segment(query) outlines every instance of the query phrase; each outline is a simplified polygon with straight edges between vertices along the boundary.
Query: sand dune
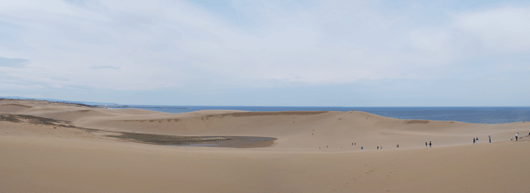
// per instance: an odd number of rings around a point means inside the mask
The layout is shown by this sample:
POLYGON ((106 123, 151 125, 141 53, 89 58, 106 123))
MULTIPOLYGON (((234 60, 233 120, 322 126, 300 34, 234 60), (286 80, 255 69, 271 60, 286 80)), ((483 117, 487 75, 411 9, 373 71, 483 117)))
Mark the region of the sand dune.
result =
POLYGON ((517 123, 490 125, 455 122, 393 119, 362 112, 272 112, 204 111, 176 114, 130 109, 102 109, 42 101, 2 100, 0 104, 0 113, 3 117, 18 116, 17 121, 0 120, 0 187, 3 192, 510 192, 528 192, 525 182, 530 181, 530 156, 526 153, 530 147, 530 140, 527 135, 530 131, 530 123, 517 123), (183 147, 140 143, 105 136, 122 132, 183 136, 230 136, 253 136, 277 138, 271 146, 255 148, 183 147), (41 124, 38 120, 47 118, 57 120, 52 124, 41 124), (523 137, 519 142, 511 141, 516 131, 523 137), (434 147, 425 149, 425 141, 433 141, 434 147), (472 137, 479 137, 480 143, 472 145, 472 137), (486 143, 488 134, 492 137, 493 143, 486 143), (376 146, 382 146, 384 150, 376 150, 376 146))
POLYGON ((16 113, 21 112, 30 108, 32 107, 30 106, 23 105, 17 104, 3 104, 5 105, 0 105, 0 113, 16 113))

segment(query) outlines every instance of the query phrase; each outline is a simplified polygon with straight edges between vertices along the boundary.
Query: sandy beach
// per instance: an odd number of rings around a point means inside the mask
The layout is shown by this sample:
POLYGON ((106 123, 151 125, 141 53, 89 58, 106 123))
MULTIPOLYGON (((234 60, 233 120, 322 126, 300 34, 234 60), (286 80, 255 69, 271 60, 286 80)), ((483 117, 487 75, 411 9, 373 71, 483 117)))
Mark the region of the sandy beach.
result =
POLYGON ((202 111, 174 114, 132 109, 107 109, 44 101, 0 100, 0 192, 357 192, 530 192, 527 184, 530 179, 530 156, 527 152, 530 148, 530 123, 525 122, 502 124, 476 124, 448 121, 406 120, 389 118, 362 112, 274 112, 202 111), (516 143, 514 136, 518 132, 521 138, 516 143), (473 144, 474 137, 479 137, 479 143, 473 144), (425 142, 432 142, 432 147, 425 147, 425 142), (492 138, 492 143, 488 143, 488 135, 492 138))

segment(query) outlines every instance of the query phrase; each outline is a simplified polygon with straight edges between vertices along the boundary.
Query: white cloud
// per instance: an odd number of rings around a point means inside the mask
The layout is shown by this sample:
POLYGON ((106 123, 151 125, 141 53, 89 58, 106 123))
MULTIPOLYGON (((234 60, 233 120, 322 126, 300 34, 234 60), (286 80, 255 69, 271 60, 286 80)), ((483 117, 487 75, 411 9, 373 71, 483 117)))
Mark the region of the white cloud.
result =
POLYGON ((264 81, 316 84, 350 83, 365 79, 369 80, 394 79, 432 79, 446 76, 447 68, 459 65, 473 57, 473 53, 488 50, 526 50, 530 44, 528 36, 530 14, 526 8, 504 8, 481 11, 467 10, 441 20, 433 19, 432 23, 413 25, 416 14, 407 12, 388 12, 377 3, 369 3, 344 1, 302 2, 287 3, 270 1, 232 2, 230 10, 224 12, 186 1, 86 1, 79 3, 51 0, 41 2, 36 6, 0 6, 0 25, 13 25, 6 33, 19 42, 0 47, 0 55, 13 58, 28 58, 33 62, 24 69, 4 71, 21 80, 40 82, 55 87, 84 87, 114 89, 139 90, 162 88, 179 88, 189 86, 205 86, 204 80, 216 78, 210 82, 231 85, 255 85, 264 81), (474 43, 480 45, 470 51, 463 48, 474 43), (227 15, 232 10, 233 16, 227 15))
POLYGON ((21 68, 24 67, 29 63, 29 61, 25 59, 15 58, 6 58, 0 57, 0 67, 21 68))
POLYGON ((118 70, 119 68, 120 67, 110 66, 92 66, 91 69, 96 69, 94 70, 101 69, 109 69, 118 70))
POLYGON ((39 5, 39 2, 35 0, 19 0, 15 1, 5 0, 1 0, 0 3, 0 8, 16 9, 19 8, 25 8, 39 5))
POLYGON ((530 48, 530 8, 524 7, 515 8, 515 6, 495 9, 466 13, 453 15, 456 21, 455 25, 462 29, 466 32, 479 37, 486 47, 491 50, 504 52, 519 51, 523 50, 528 51, 530 48))

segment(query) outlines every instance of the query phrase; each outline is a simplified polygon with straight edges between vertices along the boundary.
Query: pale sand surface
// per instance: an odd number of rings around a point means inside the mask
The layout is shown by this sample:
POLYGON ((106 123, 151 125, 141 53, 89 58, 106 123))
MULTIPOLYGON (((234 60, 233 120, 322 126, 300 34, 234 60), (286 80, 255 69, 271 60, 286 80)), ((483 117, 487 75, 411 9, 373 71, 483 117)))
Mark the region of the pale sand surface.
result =
POLYGON ((427 122, 393 119, 361 112, 326 112, 248 113, 236 111, 206 111, 178 114, 172 114, 140 110, 99 109, 41 101, 24 101, 2 100, 0 104, 0 115, 17 114, 38 116, 64 121, 65 125, 104 130, 95 132, 86 130, 48 125, 0 121, 0 192, 530 192, 530 156, 529 123, 517 123, 489 125, 434 121, 427 122), (273 146, 254 148, 190 147, 166 146, 132 142, 104 136, 112 131, 197 136, 257 136, 277 138, 273 146), (517 131, 523 138, 520 142, 509 141, 517 131), (432 141, 434 146, 425 149, 424 141, 432 141), (479 137, 479 144, 472 145, 472 137, 479 137), (486 143, 488 134, 492 136, 493 144, 486 143), (377 146, 383 146, 384 150, 375 150, 377 146))

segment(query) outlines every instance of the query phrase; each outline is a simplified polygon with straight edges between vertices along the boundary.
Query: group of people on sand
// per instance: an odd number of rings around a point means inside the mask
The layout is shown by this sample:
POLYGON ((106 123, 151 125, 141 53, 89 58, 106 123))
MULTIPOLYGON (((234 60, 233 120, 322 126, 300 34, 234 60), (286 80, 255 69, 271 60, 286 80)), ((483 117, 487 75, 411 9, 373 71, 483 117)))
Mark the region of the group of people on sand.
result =
MULTIPOLYGON (((473 144, 478 143, 479 142, 479 138, 477 137, 475 138, 473 138, 473 144)), ((489 143, 491 143, 491 137, 492 136, 488 135, 489 143)))
MULTIPOLYGON (((377 146, 377 150, 382 149, 382 146, 377 146)), ((359 148, 362 150, 364 150, 364 147, 362 146, 359 148)), ((356 143, 352 143, 352 145, 356 145, 356 143)), ((399 148, 399 144, 397 147, 399 148)))
MULTIPOLYGON (((473 144, 478 143, 479 140, 477 136, 476 138, 473 138, 473 144)), ((518 141, 519 137, 519 133, 516 133, 515 136, 516 141, 518 141)), ((492 136, 488 135, 489 143, 491 143, 491 137, 492 136)), ((529 138, 530 136, 530 131, 529 133, 529 138)))
MULTIPOLYGON (((377 146, 377 148, 376 146, 377 150, 382 149, 382 146, 377 146)), ((359 148, 362 150, 364 150, 364 147, 362 146, 359 148)), ((353 141, 352 146, 356 145, 355 141, 354 143, 353 141)), ((399 148, 399 144, 395 147, 399 148)), ((327 145, 326 148, 329 148, 329 145, 327 145)), ((433 143, 429 144, 432 145, 432 144, 433 143)), ((321 147, 318 148, 321 149, 321 147)), ((427 146, 427 141, 426 144, 427 146)), ((342 147, 341 148, 342 150, 342 147)))
MULTIPOLYGON (((425 142, 425 146, 428 147, 432 147, 432 141, 429 141, 429 143, 425 142)), ((478 137, 474 138, 473 139, 473 144, 478 143, 479 139, 478 137)), ((515 136, 516 141, 518 141, 519 135, 519 133, 516 133, 515 136)), ((492 136, 488 135, 489 143, 491 143, 491 137, 492 136)), ((377 146, 377 150, 382 149, 382 146, 377 146)), ((356 143, 352 143, 352 147, 354 145, 356 145, 356 143)), ((361 148, 362 151, 364 149, 362 145, 361 148)), ((399 144, 395 147, 399 148, 399 144)), ((328 148, 329 148, 329 146, 325 146, 328 148)), ((530 132, 529 135, 530 137, 530 132)), ((320 150, 320 147, 319 148, 320 150)))
MULTIPOLYGON (((519 133, 516 133, 515 136, 516 141, 518 141, 519 137, 519 133)), ((529 131, 528 137, 530 138, 530 133, 529 131)), ((513 140, 513 139, 512 138, 512 140, 513 140)))
POLYGON ((432 147, 432 141, 429 141, 429 143, 425 142, 425 146, 428 147, 426 146, 432 147))

